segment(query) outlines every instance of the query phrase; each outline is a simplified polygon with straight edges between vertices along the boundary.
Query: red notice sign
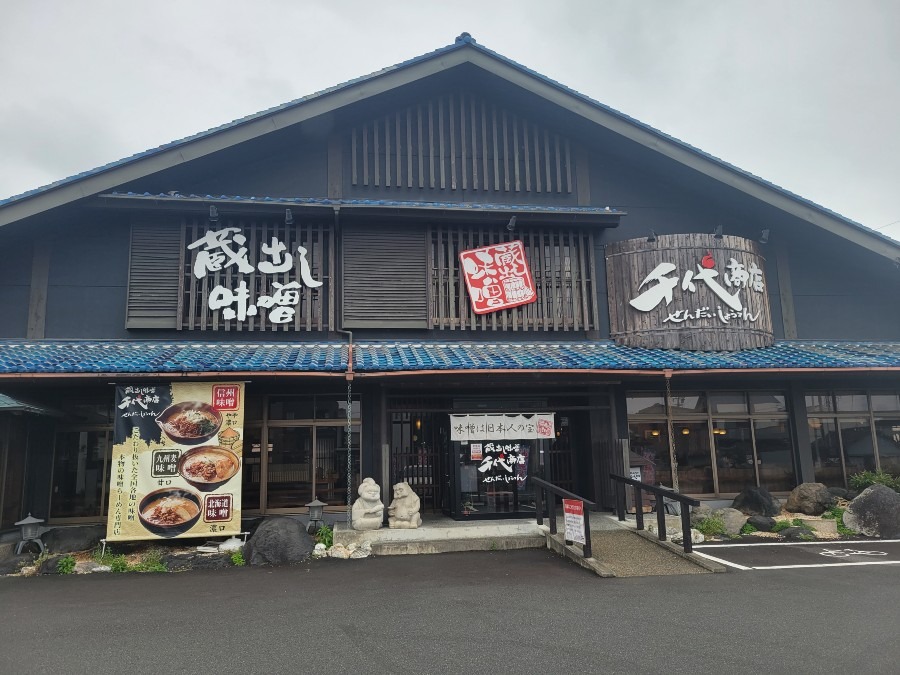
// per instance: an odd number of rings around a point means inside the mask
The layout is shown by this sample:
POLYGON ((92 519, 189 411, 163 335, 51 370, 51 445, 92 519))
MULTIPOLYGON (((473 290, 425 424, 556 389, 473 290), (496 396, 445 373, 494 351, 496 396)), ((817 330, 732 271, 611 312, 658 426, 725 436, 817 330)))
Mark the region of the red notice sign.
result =
POLYGON ((565 540, 572 541, 585 545, 584 517, 583 502, 579 500, 575 500, 563 499, 563 505, 565 528, 565 540))
POLYGON ((473 309, 476 314, 484 314, 533 302, 537 299, 532 276, 525 257, 524 247, 521 241, 513 241, 460 252, 461 268, 464 274, 473 309))

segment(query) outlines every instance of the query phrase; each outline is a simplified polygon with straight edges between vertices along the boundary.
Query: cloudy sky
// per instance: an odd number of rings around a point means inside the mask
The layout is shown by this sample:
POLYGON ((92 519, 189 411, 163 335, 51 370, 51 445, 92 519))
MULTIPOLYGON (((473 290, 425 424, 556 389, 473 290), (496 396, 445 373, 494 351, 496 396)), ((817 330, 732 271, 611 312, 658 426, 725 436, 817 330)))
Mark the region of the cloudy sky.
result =
POLYGON ((900 42, 900 1, 880 0, 457 0, 451 2, 330 0, 178 1, 37 0, 5 3, 0 8, 0 199, 278 104, 449 44, 466 30, 483 45, 689 143, 900 240, 900 42))

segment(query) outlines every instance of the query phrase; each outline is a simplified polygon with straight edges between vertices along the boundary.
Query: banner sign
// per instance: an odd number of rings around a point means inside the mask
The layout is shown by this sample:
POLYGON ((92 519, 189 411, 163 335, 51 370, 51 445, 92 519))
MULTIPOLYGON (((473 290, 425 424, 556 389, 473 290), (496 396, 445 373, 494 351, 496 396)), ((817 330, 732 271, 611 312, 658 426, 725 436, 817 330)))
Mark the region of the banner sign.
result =
POLYGON ((536 291, 532 276, 526 260, 522 241, 513 241, 459 252, 461 268, 464 275, 474 313, 483 314, 515 307, 536 301, 536 291))
POLYGON ((160 538, 222 536, 237 534, 241 532, 241 499, 244 399, 244 385, 240 383, 173 383, 169 385, 149 384, 116 387, 114 439, 107 530, 107 541, 150 540, 160 538))
POLYGON ((490 441, 536 439, 555 439, 554 418, 553 413, 537 413, 535 414, 495 414, 451 415, 451 441, 490 441))
POLYGON ((563 505, 565 529, 565 540, 585 544, 585 536, 583 502, 579 500, 562 499, 563 505))

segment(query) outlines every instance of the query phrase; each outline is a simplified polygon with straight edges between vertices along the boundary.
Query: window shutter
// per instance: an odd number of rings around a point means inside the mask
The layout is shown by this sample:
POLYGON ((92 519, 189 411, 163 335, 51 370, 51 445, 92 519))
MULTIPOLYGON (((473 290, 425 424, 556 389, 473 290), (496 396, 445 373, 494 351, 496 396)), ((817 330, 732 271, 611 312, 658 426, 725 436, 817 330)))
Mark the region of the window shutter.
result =
POLYGON ((342 323, 345 328, 427 328, 428 304, 427 300, 428 286, 426 274, 427 264, 425 230, 421 228, 376 227, 346 226, 343 232, 342 277, 342 323))
POLYGON ((129 276, 127 298, 126 328, 178 329, 178 312, 183 244, 180 224, 171 223, 133 223, 131 230, 129 276))

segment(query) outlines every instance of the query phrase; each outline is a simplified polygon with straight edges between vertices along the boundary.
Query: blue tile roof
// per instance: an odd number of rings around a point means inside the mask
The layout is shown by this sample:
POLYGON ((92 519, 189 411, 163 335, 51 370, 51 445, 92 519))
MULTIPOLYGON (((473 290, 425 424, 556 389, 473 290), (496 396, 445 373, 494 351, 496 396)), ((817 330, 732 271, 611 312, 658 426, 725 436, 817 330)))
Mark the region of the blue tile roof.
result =
POLYGON ((0 374, 27 373, 65 374, 70 373, 175 373, 198 372, 343 372, 346 368, 348 349, 344 343, 245 343, 166 342, 135 340, 129 341, 0 342, 0 374))
POLYGON ((898 242, 884 233, 877 231, 762 178, 655 128, 533 70, 478 43, 467 33, 463 33, 451 44, 402 62, 325 89, 195 134, 133 155, 107 164, 4 199, 0 199, 0 208, 8 204, 32 197, 64 185, 123 166, 160 153, 308 102, 379 77, 444 55, 453 51, 465 48, 472 48, 487 55, 609 114, 683 148, 742 176, 814 209, 836 218, 855 228, 896 246, 898 242))
MULTIPOLYGON (((362 341, 354 344, 354 372, 371 375, 381 372, 443 370, 560 370, 661 371, 713 371, 717 369, 900 369, 900 342, 825 342, 785 341, 768 348, 730 352, 693 352, 623 347, 607 341, 503 343, 362 341)), ((345 343, 268 343, 132 341, 77 341, 39 342, 9 341, 0 343, 0 375, 23 373, 64 374, 206 373, 221 372, 278 373, 282 372, 339 373, 346 371, 348 350, 345 343)))
POLYGON ((157 202, 164 201, 178 202, 217 203, 225 202, 241 204, 263 204, 267 205, 327 207, 341 206, 354 207, 399 208, 444 210, 481 211, 582 214, 601 215, 625 215, 625 212, 607 207, 577 206, 557 206, 534 204, 505 204, 474 202, 437 202, 369 199, 337 199, 306 197, 240 196, 228 195, 204 195, 172 193, 159 193, 112 192, 101 196, 107 198, 137 200, 157 202))
POLYGON ((623 347, 609 341, 580 342, 493 343, 361 342, 354 345, 354 371, 361 372, 435 370, 583 370, 588 369, 624 371, 745 369, 874 368, 900 368, 900 342, 811 342, 799 341, 781 342, 772 347, 734 352, 694 352, 623 347))

